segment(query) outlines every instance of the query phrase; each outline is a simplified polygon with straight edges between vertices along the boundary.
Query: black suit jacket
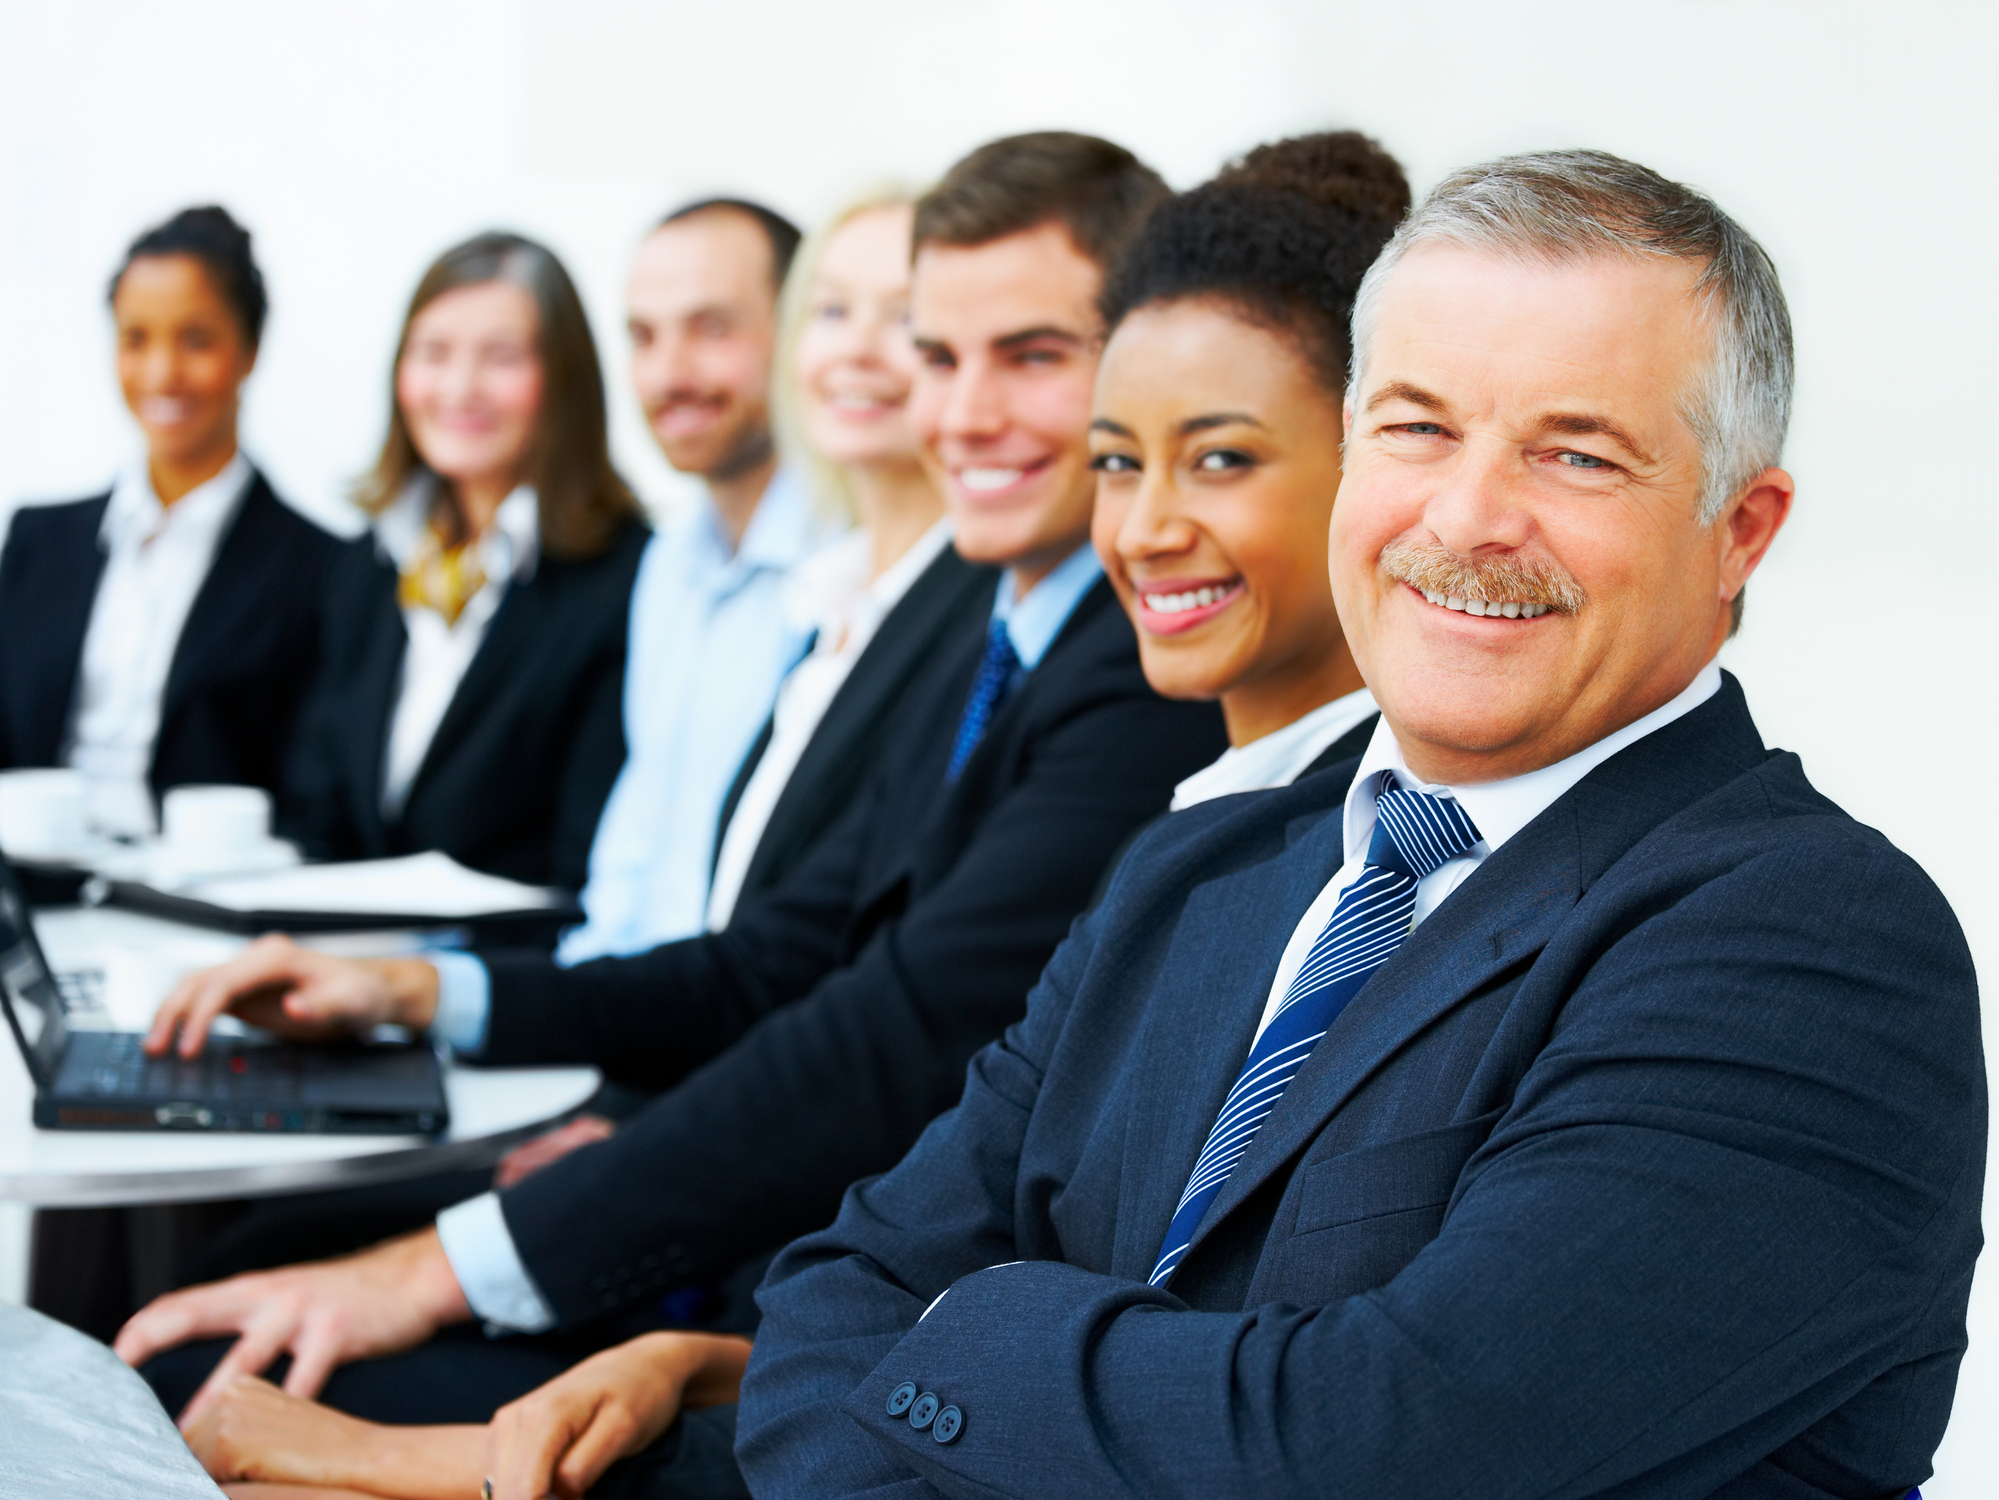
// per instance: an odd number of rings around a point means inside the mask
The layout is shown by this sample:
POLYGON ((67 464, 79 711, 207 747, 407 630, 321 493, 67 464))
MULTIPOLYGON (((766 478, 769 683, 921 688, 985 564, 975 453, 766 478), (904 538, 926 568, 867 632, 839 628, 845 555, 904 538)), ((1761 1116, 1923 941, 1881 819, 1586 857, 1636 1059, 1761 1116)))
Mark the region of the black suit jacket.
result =
POLYGON ((852 1190, 835 1224, 783 1252, 758 1296, 765 1315, 742 1396, 739 1456, 758 1495, 1402 1497, 1889 1497, 1924 1479, 1950 1409, 1978 1229, 1987 1115, 1975 980, 1959 925, 1918 867, 1812 789, 1794 755, 1764 750, 1732 677, 1715 698, 1603 763, 1491 856, 1381 965, 1320 1041, 1225 1183, 1167 1289, 1146 1282, 1194 1160, 1241 1065, 1293 926, 1343 862, 1342 803, 1351 771, 1176 814, 1134 850, 1105 900, 1055 956, 1020 1025, 973 1062, 964 1098, 890 1174, 852 1190), (963 1432, 947 1447, 886 1409, 904 1379, 961 1408, 963 1432))
MULTIPOLYGON (((326 572, 340 544, 280 501, 261 474, 254 474, 184 624, 169 670, 149 777, 156 794, 181 783, 233 783, 281 790, 282 768, 303 698, 317 668, 320 634, 318 603, 326 572)), ((72 503, 24 508, 13 516, 0 566, 0 768, 58 765, 73 731, 82 652, 94 601, 107 559, 98 539, 109 493, 72 503)))
MULTIPOLYGON (((880 762, 902 705, 921 679, 921 670, 940 643, 956 635, 967 620, 987 620, 999 576, 996 569, 968 564, 948 545, 912 584, 883 620, 834 696, 781 791, 755 847, 738 896, 738 905, 778 885, 862 790, 880 762)), ((743 792, 769 744, 773 725, 768 719, 724 799, 715 845, 718 854, 743 792)))
POLYGON ((565 1324, 587 1320, 725 1272, 831 1216, 848 1181, 892 1164, 960 1088, 965 1060, 1019 1015, 1027 992, 1125 834, 1168 800, 1172 786, 1225 747, 1221 716, 1213 705, 1166 702, 1152 693, 1140 669, 1131 625, 1102 581, 1081 602, 1043 660, 1003 705, 954 786, 943 777, 985 636, 985 618, 972 616, 935 650, 902 712, 873 786, 778 889, 740 908, 726 931, 563 971, 538 956, 494 957, 487 1062, 592 1061, 626 1084, 676 1087, 628 1120, 613 1139, 577 1152, 501 1194, 504 1214, 526 1266, 565 1324))
POLYGON ((298 753, 291 762, 288 831, 316 858, 375 858, 439 848, 467 866, 526 881, 580 888, 599 814, 625 758, 622 699, 630 594, 649 532, 636 518, 622 525, 605 551, 585 561, 541 557, 531 581, 510 585, 441 722, 395 822, 384 820, 380 800, 387 744, 407 643, 395 572, 370 534, 347 545, 333 567, 326 607, 326 662, 305 711, 298 753))

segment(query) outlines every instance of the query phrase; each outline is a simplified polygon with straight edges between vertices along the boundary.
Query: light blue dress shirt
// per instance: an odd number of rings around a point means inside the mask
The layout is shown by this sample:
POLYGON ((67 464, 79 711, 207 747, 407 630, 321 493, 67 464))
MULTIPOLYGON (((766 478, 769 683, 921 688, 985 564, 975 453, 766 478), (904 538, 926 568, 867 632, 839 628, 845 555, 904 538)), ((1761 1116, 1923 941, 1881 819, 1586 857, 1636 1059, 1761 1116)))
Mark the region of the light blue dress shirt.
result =
MULTIPOLYGON (((554 1326, 555 1316, 522 1261, 508 1231, 497 1193, 489 1192, 445 1210, 436 1220, 443 1250, 472 1309, 492 1333, 539 1333, 554 1326)), ((1002 572, 991 617, 1004 624, 1025 672, 1036 669, 1086 593, 1102 575, 1101 563, 1086 543, 1018 600, 1014 570, 1002 572)), ((469 955, 440 953, 431 956, 439 975, 439 1007, 433 1031, 456 1049, 475 1053, 484 1039, 491 990, 485 966, 469 955)))

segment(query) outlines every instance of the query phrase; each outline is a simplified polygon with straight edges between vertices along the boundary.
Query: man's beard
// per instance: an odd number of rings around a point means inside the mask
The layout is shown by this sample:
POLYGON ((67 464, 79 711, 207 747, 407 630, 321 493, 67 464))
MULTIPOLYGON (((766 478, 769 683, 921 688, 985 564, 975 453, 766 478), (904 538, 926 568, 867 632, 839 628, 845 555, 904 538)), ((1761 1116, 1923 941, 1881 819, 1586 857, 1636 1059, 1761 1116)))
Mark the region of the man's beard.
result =
POLYGON ((771 458, 774 448, 772 432, 768 424, 759 424, 742 432, 731 449, 704 477, 712 483, 729 483, 754 472, 771 458))
POLYGON ((1451 552, 1431 536, 1402 535, 1382 550, 1380 568, 1391 577, 1422 590, 1456 598, 1544 605, 1556 613, 1575 614, 1585 602, 1584 592, 1569 573, 1553 560, 1512 554, 1490 557, 1466 557, 1451 552))

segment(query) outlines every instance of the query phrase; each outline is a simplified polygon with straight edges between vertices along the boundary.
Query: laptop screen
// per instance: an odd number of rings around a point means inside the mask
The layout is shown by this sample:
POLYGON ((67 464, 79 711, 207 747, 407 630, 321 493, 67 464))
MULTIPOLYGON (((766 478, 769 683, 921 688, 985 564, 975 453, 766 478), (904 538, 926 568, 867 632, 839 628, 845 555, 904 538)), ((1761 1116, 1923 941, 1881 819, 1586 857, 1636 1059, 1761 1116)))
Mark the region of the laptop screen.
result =
POLYGON ((0 857, 0 1003, 38 1088, 47 1088, 56 1073, 67 1037, 61 996, 36 941, 26 903, 5 857, 0 857))

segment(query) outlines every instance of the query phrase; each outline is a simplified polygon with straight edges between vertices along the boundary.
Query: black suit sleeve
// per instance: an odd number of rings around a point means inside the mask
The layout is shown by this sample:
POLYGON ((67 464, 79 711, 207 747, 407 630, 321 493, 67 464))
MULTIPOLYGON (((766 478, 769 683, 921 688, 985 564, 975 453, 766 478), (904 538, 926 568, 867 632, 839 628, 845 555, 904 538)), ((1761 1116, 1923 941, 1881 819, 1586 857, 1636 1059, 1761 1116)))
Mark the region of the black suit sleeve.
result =
MULTIPOLYGON (((1165 802, 1194 745, 1209 754, 1216 731, 1212 706, 1166 702, 1153 695, 1129 659, 1103 674, 1033 746, 1031 767, 988 809, 953 867, 900 918, 879 926, 855 960, 819 981, 801 1001, 772 1010, 725 1052, 627 1123, 613 1140, 579 1152, 502 1195, 507 1220, 526 1265, 565 1323, 612 1310, 659 1287, 712 1276, 830 1217, 847 1182, 892 1165, 932 1117, 958 1097, 970 1055, 1018 1016, 1040 969, 1090 895, 1100 869, 1129 830, 1165 802), (597 1227, 586 1237, 573 1229, 586 1216, 597 1227)), ((672 991, 633 990, 619 1037, 621 1053, 634 1054, 679 1023, 655 1019, 673 1005, 672 991)), ((761 902, 755 922, 730 951, 733 964, 770 963, 761 902)))

